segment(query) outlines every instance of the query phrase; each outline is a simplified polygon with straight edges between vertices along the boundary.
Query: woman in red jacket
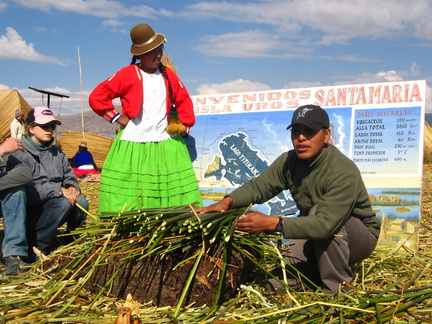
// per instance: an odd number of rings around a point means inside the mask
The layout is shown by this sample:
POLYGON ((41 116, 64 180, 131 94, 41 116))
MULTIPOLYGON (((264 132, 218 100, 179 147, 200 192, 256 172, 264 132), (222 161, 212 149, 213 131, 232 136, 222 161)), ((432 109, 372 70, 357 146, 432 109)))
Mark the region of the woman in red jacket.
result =
POLYGON ((112 145, 102 168, 99 204, 99 212, 131 210, 142 208, 165 207, 201 202, 199 190, 194 170, 182 134, 171 134, 166 131, 171 110, 176 109, 179 120, 186 130, 194 125, 195 119, 192 102, 187 90, 174 72, 170 69, 162 65, 163 47, 166 40, 163 34, 156 33, 148 24, 138 24, 130 30, 132 45, 130 51, 133 56, 131 65, 124 67, 95 88, 90 95, 89 100, 90 107, 98 114, 112 123, 117 122, 122 126, 112 145), (120 98, 122 108, 120 112, 115 109, 113 102, 114 98, 120 98))

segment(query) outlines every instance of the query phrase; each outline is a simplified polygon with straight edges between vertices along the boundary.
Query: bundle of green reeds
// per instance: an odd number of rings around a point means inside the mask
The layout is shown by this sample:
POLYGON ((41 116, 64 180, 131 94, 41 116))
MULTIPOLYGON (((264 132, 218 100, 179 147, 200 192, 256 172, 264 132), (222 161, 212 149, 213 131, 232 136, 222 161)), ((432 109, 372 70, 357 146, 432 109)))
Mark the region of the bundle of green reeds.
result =
MULTIPOLYGON (((59 281, 79 278, 81 287, 86 288, 100 296, 108 292, 118 297, 123 297, 132 292, 135 298, 143 302, 158 298, 156 305, 176 305, 174 316, 178 315, 185 302, 216 307, 224 301, 237 295, 239 287, 251 273, 252 267, 257 268, 268 274, 269 262, 275 262, 280 256, 273 242, 276 238, 269 235, 244 235, 235 231, 235 220, 250 209, 233 209, 225 212, 198 214, 194 212, 194 205, 176 206, 177 207, 147 209, 116 213, 103 213, 97 217, 91 216, 85 228, 73 233, 82 236, 71 245, 58 249, 62 252, 53 278, 59 281), (178 286, 172 286, 174 281, 178 286), (163 298, 169 300, 164 303, 163 298)), ((50 303, 56 302, 58 296, 65 297, 63 292, 52 297, 50 303)), ((41 265, 45 269, 53 264, 51 260, 41 265)))

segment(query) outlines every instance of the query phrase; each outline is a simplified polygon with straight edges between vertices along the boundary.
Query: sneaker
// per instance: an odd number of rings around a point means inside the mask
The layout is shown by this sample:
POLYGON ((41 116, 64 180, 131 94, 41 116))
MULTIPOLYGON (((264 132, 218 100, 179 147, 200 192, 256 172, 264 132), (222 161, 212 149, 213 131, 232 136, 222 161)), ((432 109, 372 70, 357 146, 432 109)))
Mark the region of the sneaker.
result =
POLYGON ((3 275, 7 275, 20 273, 28 270, 28 266, 30 265, 23 261, 22 257, 20 256, 8 256, 3 259, 4 265, 5 266, 0 267, 0 274, 3 275))

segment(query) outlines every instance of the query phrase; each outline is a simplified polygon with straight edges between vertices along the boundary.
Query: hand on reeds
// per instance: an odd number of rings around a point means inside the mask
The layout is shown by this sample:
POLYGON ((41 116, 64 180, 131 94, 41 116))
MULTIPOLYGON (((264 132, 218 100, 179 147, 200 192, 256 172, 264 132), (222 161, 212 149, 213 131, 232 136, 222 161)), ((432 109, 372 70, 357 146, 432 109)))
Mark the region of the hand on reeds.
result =
POLYGON ((233 200, 230 196, 223 198, 222 200, 208 206, 195 209, 195 212, 200 213, 219 212, 223 212, 228 210, 232 207, 233 200))
POLYGON ((266 215, 262 213, 258 212, 252 212, 242 216, 237 220, 236 225, 237 230, 249 233, 256 234, 267 232, 274 232, 279 221, 279 217, 266 215))

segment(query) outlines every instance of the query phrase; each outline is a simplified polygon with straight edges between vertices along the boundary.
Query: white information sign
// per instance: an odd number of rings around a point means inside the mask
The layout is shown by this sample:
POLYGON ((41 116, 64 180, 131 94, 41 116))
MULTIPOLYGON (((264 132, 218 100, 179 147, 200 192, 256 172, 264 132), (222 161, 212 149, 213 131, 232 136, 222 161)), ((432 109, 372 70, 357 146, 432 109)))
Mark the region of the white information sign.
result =
MULTIPOLYGON (((376 213, 383 221, 380 243, 385 245, 406 244, 416 248, 421 206, 421 188, 426 81, 421 80, 294 89, 271 90, 266 91, 196 96, 192 96, 197 121, 187 142, 191 150, 204 204, 207 205, 222 198, 226 194, 266 169, 279 155, 292 148, 290 134, 286 129, 296 108, 306 104, 320 105, 329 114, 333 137, 331 142, 356 163, 361 172, 376 213)), ((268 214, 279 215, 293 214, 298 210, 288 191, 254 208, 268 214)))

